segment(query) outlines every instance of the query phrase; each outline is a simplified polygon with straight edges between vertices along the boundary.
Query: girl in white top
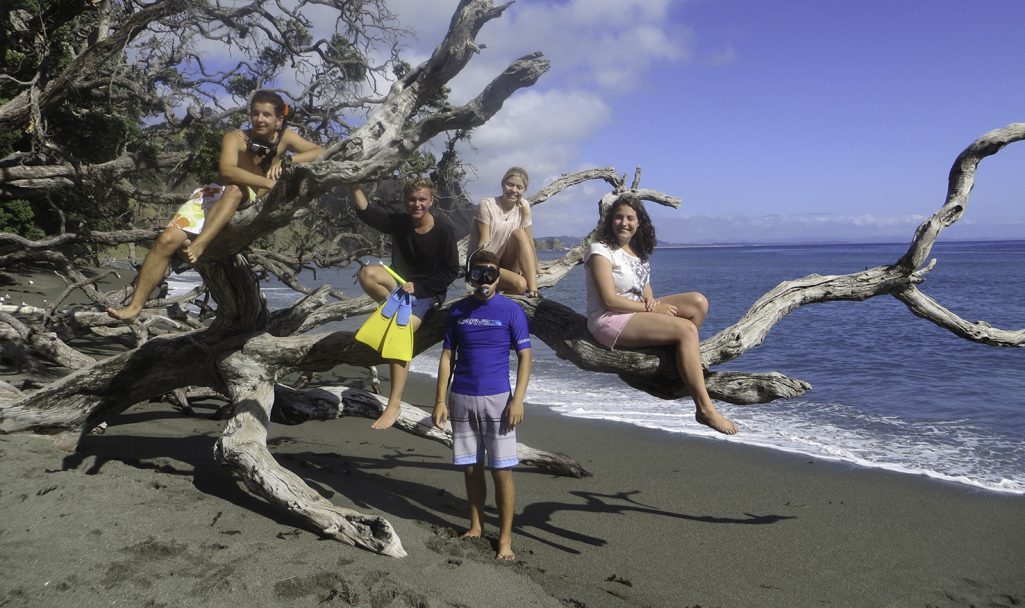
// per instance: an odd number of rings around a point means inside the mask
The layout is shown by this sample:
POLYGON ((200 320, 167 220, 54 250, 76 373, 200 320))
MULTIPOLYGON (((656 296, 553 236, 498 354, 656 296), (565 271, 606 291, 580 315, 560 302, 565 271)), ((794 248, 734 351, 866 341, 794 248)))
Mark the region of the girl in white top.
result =
POLYGON ((645 347, 671 344, 675 346, 677 371, 689 388, 696 406, 695 420, 725 434, 736 434, 736 426, 717 411, 706 390, 699 350, 700 339, 698 329, 707 314, 708 301, 699 291, 676 294, 655 300, 650 283, 650 268, 648 258, 654 248, 656 234, 640 198, 624 194, 613 205, 604 218, 601 241, 591 245, 587 255, 588 328, 598 342, 611 349, 618 345, 629 347, 645 347))
POLYGON ((501 197, 483 199, 478 208, 470 238, 468 251, 475 251, 482 246, 495 253, 500 262, 499 291, 536 297, 538 266, 532 231, 530 204, 523 196, 530 180, 522 167, 512 167, 503 176, 501 197))

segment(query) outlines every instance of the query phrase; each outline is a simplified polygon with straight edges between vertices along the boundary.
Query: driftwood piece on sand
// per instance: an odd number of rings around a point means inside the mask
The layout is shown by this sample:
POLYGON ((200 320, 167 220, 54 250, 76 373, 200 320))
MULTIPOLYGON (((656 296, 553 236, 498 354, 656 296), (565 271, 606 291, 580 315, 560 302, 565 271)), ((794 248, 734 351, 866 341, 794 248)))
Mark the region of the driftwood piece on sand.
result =
MULTIPOLYGON (((344 387, 321 387, 298 390, 278 384, 275 393, 272 421, 288 424, 296 424, 312 420, 327 420, 349 416, 353 416, 376 419, 383 411, 388 399, 360 389, 344 387)), ((552 474, 579 478, 592 475, 575 460, 563 454, 536 449, 522 444, 517 444, 518 457, 522 463, 536 467, 552 474)), ((452 437, 450 424, 445 430, 434 427, 430 413, 404 402, 400 415, 394 424, 394 428, 452 447, 452 437)))

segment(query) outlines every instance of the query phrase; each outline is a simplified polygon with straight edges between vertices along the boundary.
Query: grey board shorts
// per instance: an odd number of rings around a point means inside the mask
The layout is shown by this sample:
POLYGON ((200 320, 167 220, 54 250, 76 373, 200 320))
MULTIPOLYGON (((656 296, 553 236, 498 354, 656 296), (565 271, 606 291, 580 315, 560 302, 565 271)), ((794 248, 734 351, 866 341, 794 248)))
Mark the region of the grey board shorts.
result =
POLYGON ((505 412, 510 393, 480 396, 470 396, 452 392, 449 401, 449 415, 453 432, 453 462, 457 465, 470 465, 484 462, 486 454, 486 465, 491 468, 511 468, 518 464, 515 428, 509 425, 505 416, 505 412))

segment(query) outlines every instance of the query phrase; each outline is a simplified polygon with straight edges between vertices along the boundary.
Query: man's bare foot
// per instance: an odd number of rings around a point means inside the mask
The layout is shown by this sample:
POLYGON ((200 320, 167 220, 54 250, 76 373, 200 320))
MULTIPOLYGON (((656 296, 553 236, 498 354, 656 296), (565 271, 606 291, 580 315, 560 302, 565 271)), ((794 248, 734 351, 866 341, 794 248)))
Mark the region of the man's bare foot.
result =
POLYGON ((389 403, 385 410, 381 415, 371 426, 372 429, 383 430, 391 427, 400 415, 401 411, 401 406, 397 404, 394 405, 389 403))
POLYGON ((206 244, 197 239, 196 241, 186 240, 182 248, 187 261, 191 264, 196 264, 205 251, 206 244))
POLYGON ((108 307, 106 311, 109 316, 115 319, 131 323, 137 319, 141 312, 141 309, 130 305, 126 307, 118 309, 108 307))
POLYGON ((728 435, 736 434, 738 430, 733 422, 714 411, 707 415, 697 411, 695 414, 695 418, 698 423, 705 425, 721 433, 728 435))
POLYGON ((504 541, 500 538, 499 543, 498 551, 496 554, 495 559, 501 561, 512 561, 516 559, 516 556, 511 547, 511 541, 504 541))
POLYGON ((479 538, 482 534, 482 530, 479 528, 471 528, 459 535, 459 538, 479 538))

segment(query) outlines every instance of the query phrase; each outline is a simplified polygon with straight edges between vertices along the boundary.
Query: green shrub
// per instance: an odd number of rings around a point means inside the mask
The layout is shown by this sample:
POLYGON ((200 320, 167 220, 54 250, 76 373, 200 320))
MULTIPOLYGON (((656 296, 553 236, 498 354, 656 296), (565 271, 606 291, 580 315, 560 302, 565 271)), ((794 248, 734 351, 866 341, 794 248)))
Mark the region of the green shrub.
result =
POLYGON ((11 232, 33 240, 43 237, 44 233, 35 223, 34 213, 29 202, 21 199, 17 199, 3 202, 0 206, 0 232, 11 232))

